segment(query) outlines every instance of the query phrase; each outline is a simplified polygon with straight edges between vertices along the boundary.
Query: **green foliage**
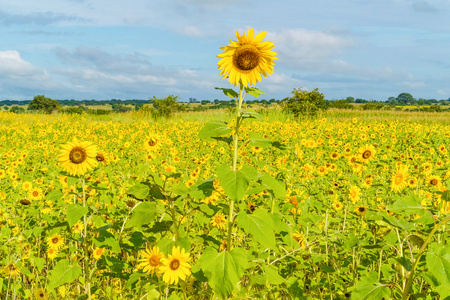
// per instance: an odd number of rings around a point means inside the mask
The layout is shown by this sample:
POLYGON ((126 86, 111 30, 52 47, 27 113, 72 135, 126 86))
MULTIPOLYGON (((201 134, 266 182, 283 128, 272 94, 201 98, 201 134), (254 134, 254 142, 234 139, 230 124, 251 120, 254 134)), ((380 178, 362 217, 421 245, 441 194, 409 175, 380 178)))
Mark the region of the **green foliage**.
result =
POLYGON ((348 100, 342 99, 344 100, 340 100, 330 101, 328 103, 329 108, 347 109, 354 109, 354 106, 349 103, 348 100))
POLYGON ((25 110, 23 107, 16 106, 12 106, 14 107, 11 107, 10 112, 18 114, 18 113, 22 113, 26 111, 25 110))
POLYGON ((49 289, 56 288, 64 284, 73 282, 77 279, 79 275, 81 275, 82 271, 78 264, 71 265, 69 260, 63 259, 58 262, 50 273, 49 278, 49 286, 48 284, 49 289))
POLYGON ((308 91, 300 89, 295 88, 292 92, 293 96, 285 98, 282 101, 283 110, 289 113, 293 113, 295 117, 303 116, 310 117, 316 117, 319 111, 326 111, 327 109, 326 101, 324 98, 324 94, 319 92, 318 88, 316 88, 312 91, 308 91))
POLYGON ((373 101, 370 101, 361 106, 363 110, 379 110, 383 108, 385 106, 384 103, 378 102, 376 102, 372 100, 373 101))
POLYGON ((234 289, 235 289, 237 284, 241 279, 247 266, 247 255, 244 249, 240 248, 236 248, 230 251, 217 252, 215 249, 209 247, 205 249, 199 261, 199 264, 203 272, 208 279, 208 281, 214 291, 223 298, 229 297, 234 289))
POLYGON ((185 110, 184 106, 178 102, 179 97, 177 96, 170 95, 166 97, 159 99, 154 96, 150 101, 153 105, 153 109, 151 110, 151 114, 153 118, 158 119, 163 117, 167 118, 172 116, 174 113, 185 110))
POLYGON ((39 111, 49 114, 50 114, 55 110, 60 110, 61 106, 58 101, 44 96, 45 95, 38 95, 33 98, 33 100, 29 103, 28 110, 39 111))

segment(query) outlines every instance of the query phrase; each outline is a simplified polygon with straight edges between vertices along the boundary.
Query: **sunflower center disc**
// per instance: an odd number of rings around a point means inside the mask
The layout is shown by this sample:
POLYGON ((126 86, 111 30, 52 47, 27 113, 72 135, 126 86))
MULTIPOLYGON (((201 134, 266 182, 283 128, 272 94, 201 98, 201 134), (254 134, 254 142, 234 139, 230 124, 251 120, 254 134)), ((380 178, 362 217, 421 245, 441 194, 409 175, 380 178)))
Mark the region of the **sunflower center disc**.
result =
POLYGON ((80 147, 74 147, 71 151, 70 150, 69 159, 72 163, 77 164, 83 163, 86 160, 87 156, 86 150, 80 147))
POLYGON ((367 150, 363 152, 362 156, 364 159, 368 159, 371 155, 371 152, 368 150, 367 150))
POLYGON ((429 182, 433 185, 437 185, 437 180, 435 179, 433 179, 429 182))
POLYGON ((178 259, 174 259, 170 262, 170 266, 171 270, 175 270, 174 271, 178 269, 180 265, 180 263, 178 259))
POLYGON ((148 140, 148 145, 152 147, 156 145, 157 142, 156 141, 154 138, 150 138, 149 142, 148 140))
POLYGON ((233 63, 236 68, 243 71, 249 71, 255 69, 258 65, 260 61, 261 56, 259 51, 255 46, 251 45, 244 45, 236 49, 233 55, 233 63))
POLYGON ((159 259, 155 258, 156 257, 151 257, 149 260, 149 264, 154 267, 160 266, 159 265, 159 259))
POLYGON ((96 156, 96 160, 100 162, 104 161, 105 160, 104 156, 99 154, 99 155, 96 156))
POLYGON ((52 243, 57 244, 59 240, 57 237, 56 237, 52 239, 52 243))

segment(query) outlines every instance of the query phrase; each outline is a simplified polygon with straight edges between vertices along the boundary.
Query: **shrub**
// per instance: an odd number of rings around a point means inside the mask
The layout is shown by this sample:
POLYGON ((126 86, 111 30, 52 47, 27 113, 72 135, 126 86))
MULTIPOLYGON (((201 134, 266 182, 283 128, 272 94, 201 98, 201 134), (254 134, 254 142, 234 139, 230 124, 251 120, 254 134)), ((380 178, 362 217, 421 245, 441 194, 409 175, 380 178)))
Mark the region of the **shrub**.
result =
POLYGON ((295 89, 292 91, 293 97, 288 97, 283 99, 281 104, 283 108, 283 111, 291 113, 296 117, 302 115, 308 117, 315 117, 321 109, 323 111, 327 110, 326 100, 324 98, 324 94, 319 92, 318 88, 313 89, 315 90, 309 92, 301 89, 295 89))

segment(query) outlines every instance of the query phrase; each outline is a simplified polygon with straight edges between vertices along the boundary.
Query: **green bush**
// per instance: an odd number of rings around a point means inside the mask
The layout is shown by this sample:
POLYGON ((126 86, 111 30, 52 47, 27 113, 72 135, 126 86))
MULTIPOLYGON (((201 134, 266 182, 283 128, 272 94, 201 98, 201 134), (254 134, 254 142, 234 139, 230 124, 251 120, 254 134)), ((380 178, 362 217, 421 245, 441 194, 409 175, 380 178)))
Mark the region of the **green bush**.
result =
POLYGON ((295 117, 299 117, 300 115, 308 117, 316 117, 319 111, 326 111, 328 107, 324 98, 324 94, 319 92, 318 88, 316 88, 312 91, 308 92, 299 88, 292 91, 293 96, 291 97, 284 98, 281 103, 283 111, 294 114, 295 117))
POLYGON ((151 114, 153 118, 158 119, 162 117, 166 118, 170 117, 176 112, 185 110, 184 106, 178 102, 179 97, 177 96, 170 95, 166 97, 159 99, 154 96, 150 101, 151 104, 153 104, 153 108, 151 110, 151 114))

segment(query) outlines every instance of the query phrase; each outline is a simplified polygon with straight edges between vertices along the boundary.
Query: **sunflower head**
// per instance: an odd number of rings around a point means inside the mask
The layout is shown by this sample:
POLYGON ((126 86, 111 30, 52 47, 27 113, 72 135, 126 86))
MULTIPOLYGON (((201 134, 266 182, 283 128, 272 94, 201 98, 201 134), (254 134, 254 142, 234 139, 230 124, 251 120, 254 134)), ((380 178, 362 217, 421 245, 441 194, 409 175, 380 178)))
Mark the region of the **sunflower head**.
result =
POLYGON ((80 142, 74 137, 73 141, 66 144, 62 146, 61 153, 57 160, 61 163, 61 167, 71 175, 83 175, 89 170, 93 168, 97 165, 96 154, 97 156, 97 147, 90 142, 80 142))
POLYGON ((218 68, 221 69, 220 75, 225 76, 222 78, 229 78, 230 83, 235 86, 241 83, 246 87, 251 84, 256 85, 257 81, 261 81, 261 74, 266 77, 273 73, 273 68, 276 53, 270 50, 276 45, 269 41, 262 42, 267 32, 262 32, 255 36, 253 28, 250 28, 247 34, 240 35, 237 31, 236 33, 237 41, 231 41, 227 46, 218 48, 226 51, 216 56, 222 59, 218 63, 218 68))

